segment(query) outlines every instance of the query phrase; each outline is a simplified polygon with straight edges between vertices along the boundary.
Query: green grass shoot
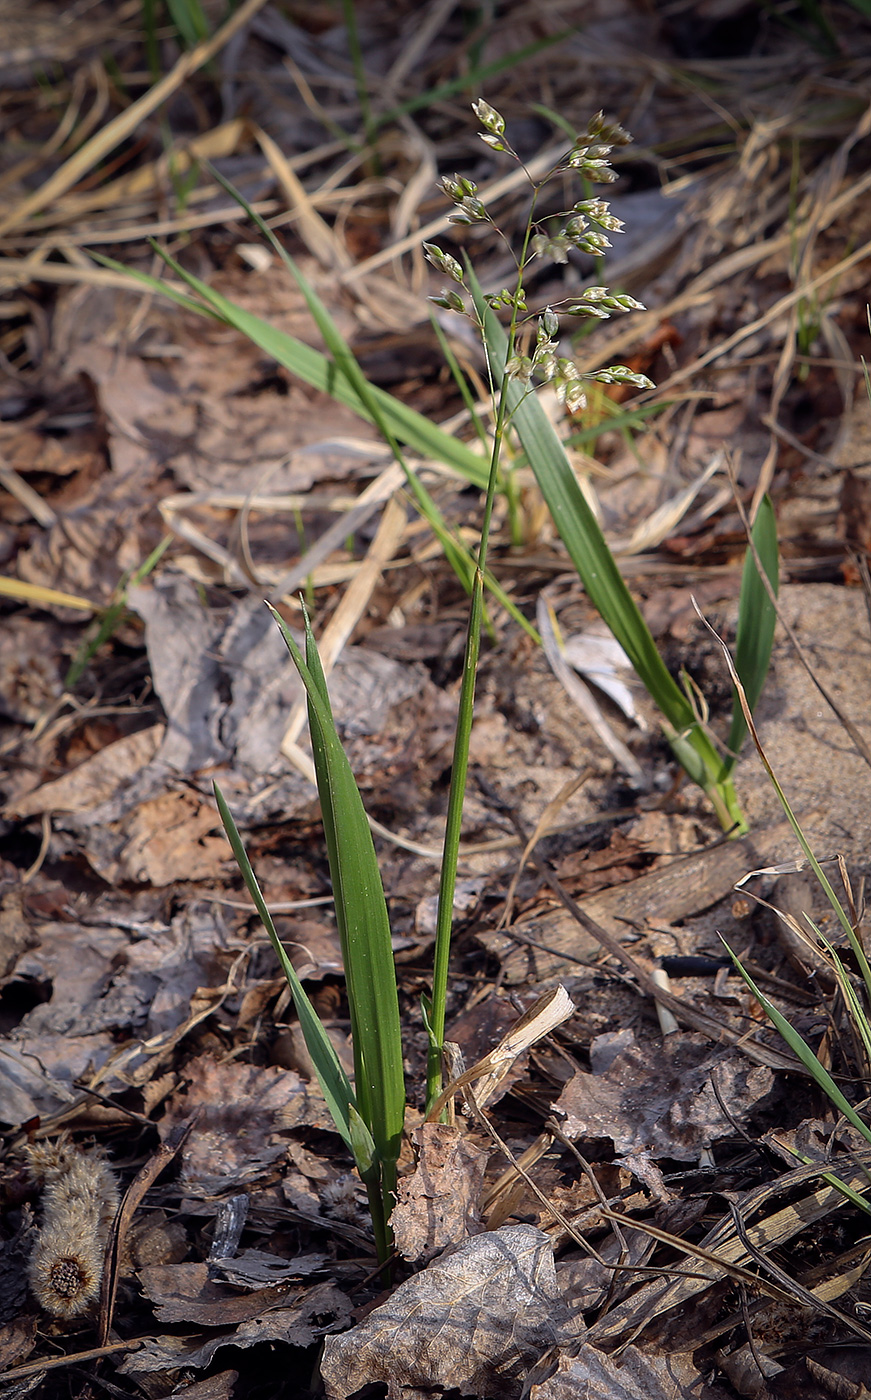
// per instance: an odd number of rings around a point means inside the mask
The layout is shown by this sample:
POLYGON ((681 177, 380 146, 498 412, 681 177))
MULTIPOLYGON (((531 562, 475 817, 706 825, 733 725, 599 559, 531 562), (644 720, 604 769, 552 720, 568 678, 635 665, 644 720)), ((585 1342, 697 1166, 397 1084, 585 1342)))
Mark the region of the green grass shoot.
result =
POLYGON ((368 1194, 378 1257, 383 1263, 392 1251, 389 1223, 396 1187, 396 1172, 405 1108, 402 1044, 396 981, 388 914, 375 851, 363 804, 334 723, 325 680, 307 614, 304 655, 283 619, 272 610, 306 690, 310 731, 345 974, 352 1033, 355 1074, 353 1089, 281 943, 228 807, 218 786, 214 785, 221 818, 247 886, 288 981, 307 1046, 334 1123, 351 1150, 368 1194))

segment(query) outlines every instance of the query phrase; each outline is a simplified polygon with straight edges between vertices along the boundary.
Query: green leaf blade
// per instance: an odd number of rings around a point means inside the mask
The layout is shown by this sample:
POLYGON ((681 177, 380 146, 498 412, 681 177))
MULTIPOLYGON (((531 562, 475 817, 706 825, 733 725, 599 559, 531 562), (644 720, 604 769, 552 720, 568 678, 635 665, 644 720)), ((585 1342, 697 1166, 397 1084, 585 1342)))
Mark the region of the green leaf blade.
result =
MULTIPOLYGON (((655 641, 620 572, 615 559, 582 492, 561 443, 537 398, 515 379, 506 385, 514 426, 556 526, 589 597, 626 654, 645 687, 667 721, 667 734, 677 757, 692 778, 709 794, 724 829, 747 830, 721 756, 699 725, 691 705, 661 659, 655 641)), ((483 326, 488 353, 495 380, 501 381, 508 354, 508 338, 494 313, 486 304, 473 269, 467 264, 466 273, 483 326)))
POLYGON ((325 679, 309 622, 306 616, 306 655, 302 654, 284 620, 272 610, 307 692, 312 745, 347 983, 354 1046, 357 1103, 387 1171, 397 1158, 404 1119, 405 1093, 398 998, 389 920, 374 844, 359 791, 333 721, 325 679))
POLYGON ((312 1060, 324 1098, 337 1129, 350 1149, 353 1143, 350 1112, 356 1105, 354 1093, 337 1053, 313 1007, 278 935, 258 883, 237 827, 219 785, 215 782, 213 787, 221 820, 242 875, 289 985, 307 1048, 312 1060))
POLYGON ((736 969, 783 1039, 839 1112, 867 1139, 871 1143, 871 1127, 863 1121, 809 1045, 783 1014, 766 998, 727 943, 723 940, 725 947, 736 969))
MULTIPOLYGON (((190 310, 216 317, 241 332, 273 359, 306 383, 342 403, 368 422, 375 423, 371 409, 348 379, 327 356, 235 304, 165 255, 166 262, 200 299, 187 298, 158 279, 101 256, 97 259, 104 265, 122 273, 190 310)), ((385 391, 369 385, 372 401, 395 437, 419 454, 442 462, 482 489, 486 487, 488 471, 486 461, 464 443, 385 391)))
MULTIPOLYGON (((748 547, 744 563, 739 601, 735 656, 735 665, 752 714, 761 694, 769 668, 777 618, 775 607, 760 576, 753 550, 748 547)), ((779 554, 775 513, 770 498, 766 495, 761 502, 751 533, 751 539, 776 597, 779 584, 779 554)), ((747 725, 737 693, 733 686, 733 706, 731 726, 727 743, 731 754, 725 763, 728 770, 733 768, 748 732, 747 725)))

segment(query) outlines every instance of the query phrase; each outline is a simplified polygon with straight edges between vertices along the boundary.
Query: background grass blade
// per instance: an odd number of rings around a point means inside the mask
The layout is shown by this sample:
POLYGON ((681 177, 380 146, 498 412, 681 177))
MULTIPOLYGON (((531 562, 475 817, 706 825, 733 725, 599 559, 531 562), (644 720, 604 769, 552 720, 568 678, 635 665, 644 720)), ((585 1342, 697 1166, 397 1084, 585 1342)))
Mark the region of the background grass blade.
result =
MULTIPOLYGON (((190 298, 156 278, 100 256, 99 261, 185 307, 234 327, 300 379, 348 406, 362 418, 381 429, 389 442, 393 437, 421 455, 438 460, 478 487, 487 488, 488 464, 469 447, 387 393, 368 383, 349 348, 339 340, 340 364, 232 303, 179 265, 156 244, 152 244, 166 263, 202 300, 190 298)), ((452 535, 439 510, 414 473, 408 473, 416 504, 434 531, 465 590, 471 592, 475 563, 462 541, 452 535)), ((488 569, 485 573, 486 588, 535 642, 539 643, 538 633, 488 569)), ((328 312, 314 296, 312 309, 321 308, 326 319, 320 326, 327 340, 330 334, 328 312)), ((242 199, 242 204, 272 239, 271 233, 242 199)))
MULTIPOLYGON (((94 255, 101 264, 124 274, 188 309, 211 315, 238 329, 267 354, 303 381, 349 407, 363 419, 375 423, 372 415, 358 393, 329 357, 233 303, 166 256, 167 263, 201 300, 189 299, 159 279, 100 255, 94 255)), ((452 468, 472 484, 486 488, 488 471, 486 460, 468 446, 385 391, 370 385, 369 389, 379 412, 397 439, 422 456, 433 458, 452 468)))
MULTIPOLYGON (((750 711, 754 711, 768 673, 776 623, 776 610, 760 575, 756 560, 758 555, 776 597, 779 584, 779 554, 775 514, 770 498, 766 495, 761 502, 751 534, 755 550, 748 548, 744 563, 739 603, 735 655, 735 666, 742 683, 750 711)), ((727 757, 725 766, 729 772, 733 768, 748 731, 738 693, 733 686, 733 708, 731 726, 727 744, 733 757, 727 757)))
POLYGON ((220 816, 239 868, 289 985, 307 1048, 315 1068, 321 1089, 336 1127, 348 1147, 353 1148, 349 1111, 355 1104, 355 1095, 335 1049, 317 1015, 279 938, 239 833, 219 785, 215 782, 213 786, 220 816))
POLYGON ((166 535, 137 569, 124 575, 113 591, 113 599, 95 628, 88 629, 64 678, 64 689, 70 689, 75 686, 92 658, 114 634, 127 612, 127 589, 140 584, 155 568, 172 542, 172 535, 166 535))
POLYGON ((774 1005, 767 999, 741 964, 737 956, 723 939, 727 951, 740 975, 762 1007, 779 1033, 835 1107, 867 1140, 871 1143, 871 1127, 862 1120, 806 1041, 774 1005))

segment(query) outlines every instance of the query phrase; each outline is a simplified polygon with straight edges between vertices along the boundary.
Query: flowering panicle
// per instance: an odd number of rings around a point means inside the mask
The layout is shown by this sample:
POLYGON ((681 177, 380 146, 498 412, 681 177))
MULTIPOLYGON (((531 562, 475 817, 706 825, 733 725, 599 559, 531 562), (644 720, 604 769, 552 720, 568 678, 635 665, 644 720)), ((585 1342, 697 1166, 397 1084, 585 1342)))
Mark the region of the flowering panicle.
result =
MULTIPOLYGON (((512 311, 517 326, 527 311, 523 281, 524 269, 533 258, 546 258, 557 264, 566 264, 573 249, 598 258, 612 246, 609 235, 623 233, 624 223, 612 214, 605 199, 588 196, 572 206, 560 227, 550 227, 531 220, 525 262, 518 262, 518 279, 514 290, 505 289, 484 298, 493 311, 512 311)), ((550 306, 539 319, 535 346, 531 353, 512 353, 506 368, 508 375, 531 387, 535 378, 553 383, 559 398, 572 413, 585 407, 581 374, 572 360, 559 354, 559 317, 550 306)), ((613 148, 627 145, 633 139, 617 122, 608 122, 601 110, 589 122, 585 133, 577 137, 569 153, 550 175, 576 172, 589 182, 607 184, 618 178, 609 161, 613 148)), ((560 308, 564 314, 579 318, 606 319, 612 314, 645 309, 639 301, 625 293, 611 294, 606 286, 587 287, 578 298, 560 308)), ((449 221, 460 225, 494 224, 473 181, 458 175, 441 179, 441 188, 456 207, 449 221)), ((472 107, 482 127, 481 138, 491 148, 520 160, 507 139, 505 117, 481 98, 472 107)), ((619 364, 584 377, 606 383, 624 383, 640 388, 654 387, 648 378, 619 364)), ((434 244, 423 244, 428 260, 455 283, 463 285, 464 273, 456 259, 434 244)), ((430 299, 440 307, 475 317, 464 296, 450 287, 430 299)), ((541 187, 532 184, 536 195, 541 187)))

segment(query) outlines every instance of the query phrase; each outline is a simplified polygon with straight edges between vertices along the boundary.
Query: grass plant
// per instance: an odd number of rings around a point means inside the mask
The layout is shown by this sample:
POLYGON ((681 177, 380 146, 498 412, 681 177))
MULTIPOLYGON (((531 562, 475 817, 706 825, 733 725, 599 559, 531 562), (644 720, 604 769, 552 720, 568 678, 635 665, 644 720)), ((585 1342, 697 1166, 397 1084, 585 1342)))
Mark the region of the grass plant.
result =
MULTIPOLYGON (((608 159, 613 145, 625 145, 631 138, 599 113, 560 163, 531 185, 530 211, 518 255, 505 237, 518 271, 514 287, 485 297, 472 268, 435 245, 425 245, 431 261, 453 284, 433 300, 443 307, 472 317, 481 335, 487 356, 500 451, 509 428, 515 433, 565 545, 591 599, 628 656, 663 717, 664 732, 679 763, 708 796, 723 828, 738 835, 747 829, 731 777, 738 751, 733 742, 721 754, 697 712, 691 690, 682 690, 668 670, 580 488, 564 447, 534 393, 535 381, 550 380, 570 411, 579 412, 585 404, 584 384, 573 361, 559 353, 559 313, 575 320, 602 319, 640 307, 633 297, 596 285, 536 318, 528 316, 524 275, 536 258, 565 263, 572 248, 598 257, 611 246, 609 235, 623 230, 603 199, 586 197, 558 216, 536 217, 542 191, 550 182, 576 175, 586 184, 611 182, 617 177, 608 159), (517 338, 529 335, 535 321, 535 344, 524 349, 517 338), (499 318, 506 312, 511 318, 507 333, 499 318)), ((484 489, 491 474, 479 453, 368 381, 328 311, 302 271, 247 202, 213 170, 215 176, 249 213, 297 281, 330 353, 326 357, 222 296, 154 246, 193 295, 187 296, 145 273, 130 274, 185 306, 235 327, 298 377, 335 397, 379 428, 403 468, 415 502, 429 522, 467 593, 472 591, 476 564, 465 545, 446 525, 437 506, 404 459, 403 446, 440 461, 484 489)), ((775 622, 771 606, 756 607, 765 591, 748 556, 739 608, 739 633, 748 640, 737 655, 747 694, 758 698, 767 669, 775 622)), ((470 181, 458 176, 441 181, 454 206, 457 224, 487 224, 504 238, 470 181)), ((776 591, 779 563, 771 503, 763 503, 753 527, 756 553, 776 591)), ((484 101, 475 104, 487 145, 517 161, 501 116, 484 101)), ((650 380, 616 364, 585 377, 598 383, 653 388, 650 380)), ((484 583, 517 623, 534 636, 535 631, 487 569, 484 583)), ((511 485, 498 457, 493 488, 505 492, 511 504, 511 485)), ((743 726, 736 708, 731 729, 736 736, 743 726)), ((101 257, 105 265, 124 271, 118 264, 101 257)))
MULTIPOLYGON (((485 350, 492 399, 489 461, 370 383, 300 268, 238 195, 298 282, 330 354, 323 356, 240 308, 162 254, 188 292, 176 291, 141 273, 138 279, 188 307, 237 328, 294 373, 352 407, 378 427, 403 469, 415 503, 430 523, 470 599, 440 880, 432 994, 423 1006, 429 1041, 426 1102, 431 1106, 441 1093, 451 923, 486 589, 530 630, 487 568, 490 525, 497 493, 507 489, 501 458, 509 434, 514 433, 591 600, 620 642, 663 714, 665 731, 680 762, 710 796, 724 829, 746 829, 730 778, 738 750, 720 752, 695 710, 691 691, 683 692, 665 666, 574 475, 566 453, 535 394, 536 381, 551 381, 570 412, 584 408, 584 380, 571 359, 559 353, 560 316, 599 319, 640 306, 633 298, 598 285, 537 316, 528 313, 525 275, 535 258, 565 262, 572 247, 599 257, 622 226, 602 199, 586 197, 556 218, 538 218, 540 194, 550 180, 609 183, 616 178, 608 156, 631 138, 599 113, 545 179, 531 183, 530 211, 510 287, 486 296, 471 266, 436 245, 425 245, 429 259, 451 283, 434 301, 473 320, 485 350), (478 547, 473 556, 448 526, 404 456, 404 445, 439 459, 485 491, 478 547)), ((246 882, 288 979, 304 1035, 332 1116, 368 1188, 379 1258, 387 1259, 391 1244, 389 1225, 405 1100, 398 1002, 387 908, 365 811, 335 727, 310 620, 304 611, 305 639, 301 649, 280 615, 275 617, 305 687, 313 752, 345 969, 356 1069, 352 1086, 282 947, 226 802, 216 785, 220 814, 246 882)), ((771 504, 766 501, 754 525, 755 550, 744 570, 738 652, 746 694, 759 695, 770 653, 774 619, 760 604, 762 589, 754 560, 760 557, 773 587, 777 586, 777 548, 771 504)), ((442 180, 458 224, 486 223, 500 233, 470 180, 457 176, 442 180)), ((473 105, 485 144, 517 161, 500 114, 482 99, 473 105)), ((621 364, 584 376, 594 382, 652 388, 652 382, 621 364)))
MULTIPOLYGON (((718 637, 731 676, 747 731, 751 736, 768 778, 776 793, 808 866, 813 872, 845 937, 856 971, 850 970, 835 945, 806 913, 806 928, 790 918, 790 926, 816 955, 826 963, 852 1030, 864 1080, 871 1071, 871 968, 865 948, 856 928, 855 916, 851 918, 829 880, 793 810, 761 742, 753 720, 751 705, 737 670, 737 656, 734 662, 726 647, 718 637)), ((871 1128, 848 1099, 832 1074, 805 1038, 758 986, 733 949, 723 941, 737 971, 780 1035, 836 1110, 867 1141, 871 1144, 871 1128)), ((867 1212, 870 1208, 859 1197, 856 1202, 867 1212)), ((840 1186, 836 1178, 832 1178, 833 1185, 840 1186)))

